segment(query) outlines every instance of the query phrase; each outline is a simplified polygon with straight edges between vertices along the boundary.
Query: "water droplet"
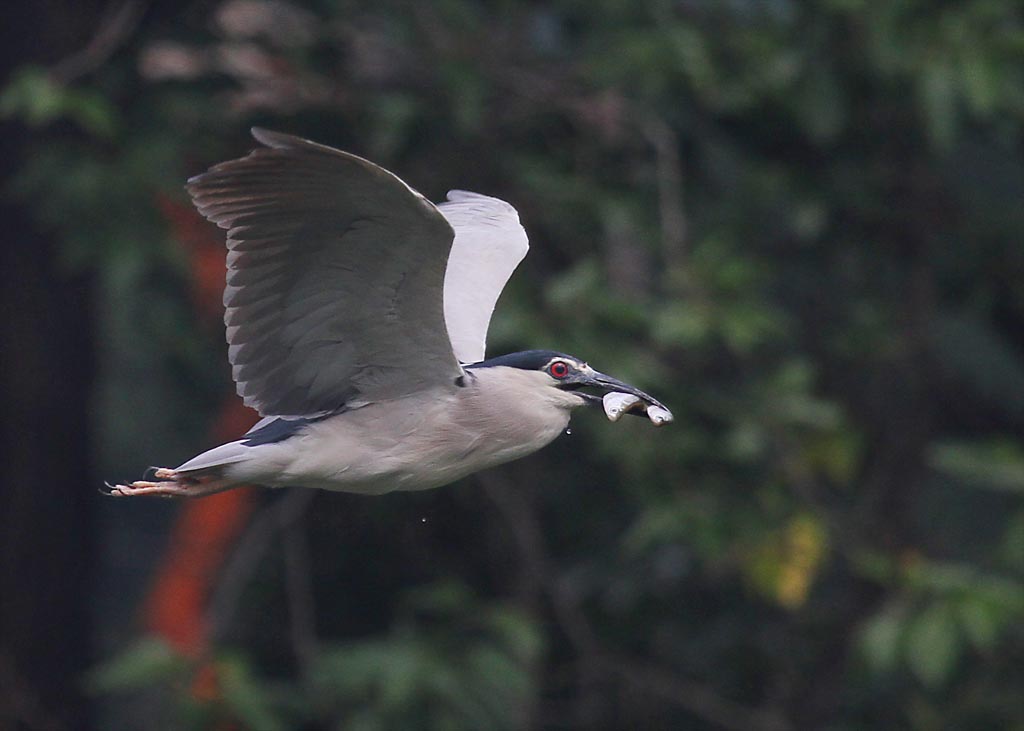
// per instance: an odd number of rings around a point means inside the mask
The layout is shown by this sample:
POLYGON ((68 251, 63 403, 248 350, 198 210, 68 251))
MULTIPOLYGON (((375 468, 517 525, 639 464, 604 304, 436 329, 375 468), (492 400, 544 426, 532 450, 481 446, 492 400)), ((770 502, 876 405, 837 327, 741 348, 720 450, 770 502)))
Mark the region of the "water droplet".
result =
POLYGON ((425 523, 427 522, 427 518, 426 517, 422 517, 421 519, 421 523, 425 523))
POLYGON ((566 435, 571 435, 572 433, 572 432, 571 428, 567 428, 565 432, 566 435))

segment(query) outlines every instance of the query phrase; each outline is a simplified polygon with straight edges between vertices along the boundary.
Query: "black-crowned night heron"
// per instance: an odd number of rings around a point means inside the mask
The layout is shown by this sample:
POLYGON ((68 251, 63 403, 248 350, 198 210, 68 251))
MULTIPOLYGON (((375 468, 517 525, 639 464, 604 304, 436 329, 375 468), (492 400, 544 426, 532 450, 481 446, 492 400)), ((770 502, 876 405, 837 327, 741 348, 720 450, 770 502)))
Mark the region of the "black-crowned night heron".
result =
POLYGON ((242 439, 208 450, 174 469, 156 469, 155 480, 107 486, 110 495, 202 496, 245 484, 312 487, 371 494, 436 487, 541 449, 566 429, 573 407, 603 404, 610 419, 631 411, 646 414, 657 425, 672 417, 656 399, 561 352, 533 350, 484 360, 486 332, 498 295, 529 247, 515 208, 498 199, 461 191, 449 192, 447 202, 435 206, 391 173, 357 156, 284 134, 254 128, 253 135, 263 146, 245 157, 219 164, 188 182, 187 189, 201 214, 227 231, 227 283, 224 298, 229 357, 239 395, 264 417, 242 439), (588 386, 602 390, 604 398, 581 391, 588 386))

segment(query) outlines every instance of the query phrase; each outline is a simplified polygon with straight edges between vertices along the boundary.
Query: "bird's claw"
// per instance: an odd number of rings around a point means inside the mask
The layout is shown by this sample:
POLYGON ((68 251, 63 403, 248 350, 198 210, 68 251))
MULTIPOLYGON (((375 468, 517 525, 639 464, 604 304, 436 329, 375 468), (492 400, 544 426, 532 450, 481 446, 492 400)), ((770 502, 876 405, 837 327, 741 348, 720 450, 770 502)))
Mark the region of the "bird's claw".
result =
POLYGON ((112 497, 131 497, 140 495, 169 498, 180 497, 197 498, 217 493, 238 486, 238 484, 223 479, 183 475, 172 469, 164 468, 154 468, 153 473, 157 481, 139 480, 126 484, 116 484, 104 483, 104 487, 99 490, 102 494, 112 497))
POLYGON ((112 497, 122 497, 144 495, 167 497, 187 496, 191 494, 188 484, 177 479, 177 474, 174 470, 166 468, 156 468, 153 475, 161 481, 138 480, 127 484, 112 484, 106 481, 100 490, 101 494, 112 497))

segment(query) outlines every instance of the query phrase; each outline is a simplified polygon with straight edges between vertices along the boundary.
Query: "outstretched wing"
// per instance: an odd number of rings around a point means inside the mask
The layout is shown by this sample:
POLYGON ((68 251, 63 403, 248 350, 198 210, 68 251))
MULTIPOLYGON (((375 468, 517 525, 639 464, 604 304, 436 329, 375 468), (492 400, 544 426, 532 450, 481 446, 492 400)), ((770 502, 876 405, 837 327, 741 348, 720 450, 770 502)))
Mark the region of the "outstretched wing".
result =
POLYGON ((438 208, 455 231, 455 235, 444 281, 444 313, 451 345, 458 359, 465 364, 484 360, 487 330, 496 302, 509 278, 528 251, 528 239, 514 207, 499 199, 464 191, 449 191, 447 202, 439 204, 438 208))
POLYGON ((187 189, 202 215, 228 231, 228 275, 224 298, 229 356, 239 395, 262 415, 313 416, 349 405, 399 397, 439 384, 450 384, 462 373, 445 329, 443 288, 453 231, 437 208, 393 174, 357 156, 284 134, 253 128, 253 136, 264 145, 243 158, 222 163, 189 181, 187 189))

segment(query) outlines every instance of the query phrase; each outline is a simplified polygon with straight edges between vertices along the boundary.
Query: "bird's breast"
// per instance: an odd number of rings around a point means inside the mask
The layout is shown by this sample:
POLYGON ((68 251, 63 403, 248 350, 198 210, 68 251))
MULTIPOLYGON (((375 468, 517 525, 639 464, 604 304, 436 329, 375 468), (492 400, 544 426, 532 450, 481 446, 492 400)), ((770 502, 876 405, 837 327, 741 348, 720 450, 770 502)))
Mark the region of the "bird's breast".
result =
POLYGON ((273 484, 298 484, 327 489, 365 493, 426 489, 444 485, 480 470, 523 457, 547 445, 567 427, 570 411, 529 391, 516 394, 514 389, 489 387, 484 379, 477 379, 464 388, 424 393, 392 401, 373 404, 312 424, 292 447, 293 457, 273 480, 273 484))

